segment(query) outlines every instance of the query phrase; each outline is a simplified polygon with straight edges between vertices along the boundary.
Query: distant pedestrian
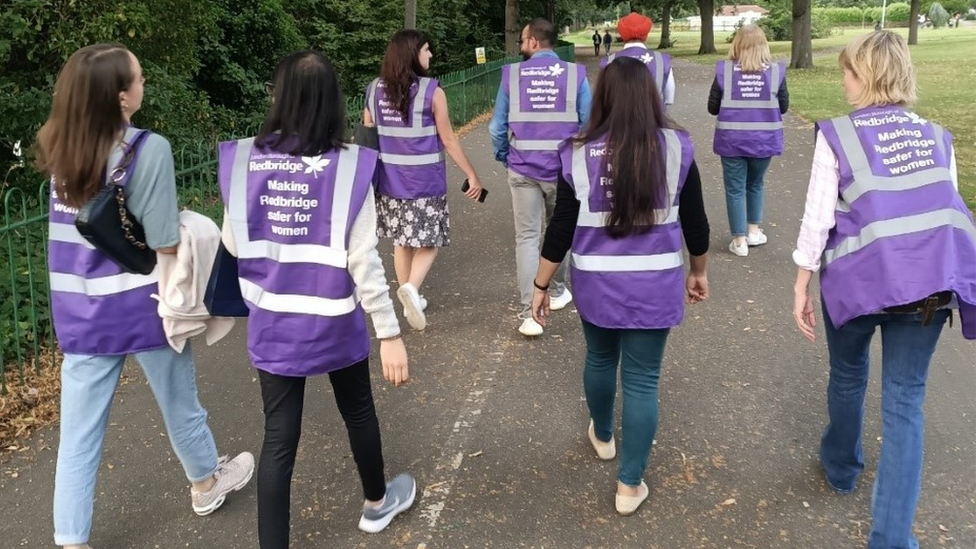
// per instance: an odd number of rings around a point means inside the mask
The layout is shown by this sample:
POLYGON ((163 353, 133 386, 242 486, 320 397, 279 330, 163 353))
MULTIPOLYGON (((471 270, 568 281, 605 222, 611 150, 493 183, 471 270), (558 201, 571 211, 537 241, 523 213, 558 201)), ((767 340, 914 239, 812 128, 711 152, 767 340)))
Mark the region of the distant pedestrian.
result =
POLYGON ((609 31, 605 31, 603 38, 603 43, 605 50, 605 52, 608 56, 610 52, 613 40, 613 39, 609 31))
POLYGON ((592 41, 595 49, 595 56, 600 56, 600 50, 602 43, 602 38, 597 29, 595 29, 592 37, 592 41))

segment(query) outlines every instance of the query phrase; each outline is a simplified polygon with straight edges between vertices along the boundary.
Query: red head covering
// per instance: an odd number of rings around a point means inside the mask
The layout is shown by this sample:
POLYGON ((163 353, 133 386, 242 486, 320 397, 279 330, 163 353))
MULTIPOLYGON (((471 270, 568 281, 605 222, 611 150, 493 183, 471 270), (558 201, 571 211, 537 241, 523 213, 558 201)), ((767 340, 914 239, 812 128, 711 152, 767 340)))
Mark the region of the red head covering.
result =
POLYGON ((639 40, 640 41, 646 41, 648 35, 652 27, 652 21, 649 17, 633 12, 620 19, 618 22, 617 29, 621 39, 626 42, 639 40))

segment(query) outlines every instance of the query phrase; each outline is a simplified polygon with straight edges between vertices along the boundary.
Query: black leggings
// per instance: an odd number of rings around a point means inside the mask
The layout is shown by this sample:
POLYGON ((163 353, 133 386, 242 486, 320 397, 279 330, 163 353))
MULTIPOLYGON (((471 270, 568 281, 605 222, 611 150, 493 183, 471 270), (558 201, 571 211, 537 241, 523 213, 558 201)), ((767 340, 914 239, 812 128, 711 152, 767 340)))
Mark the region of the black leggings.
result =
MULTIPOLYGON (((259 370, 265 417, 265 434, 258 469, 258 496, 259 536, 261 549, 288 549, 290 525, 290 489, 301 429, 306 378, 281 376, 259 370)), ((368 359, 354 365, 331 373, 329 377, 333 387, 337 406, 346 425, 354 458, 358 469, 366 499, 375 501, 383 498, 386 490, 379 425, 375 411, 369 376, 368 359)))

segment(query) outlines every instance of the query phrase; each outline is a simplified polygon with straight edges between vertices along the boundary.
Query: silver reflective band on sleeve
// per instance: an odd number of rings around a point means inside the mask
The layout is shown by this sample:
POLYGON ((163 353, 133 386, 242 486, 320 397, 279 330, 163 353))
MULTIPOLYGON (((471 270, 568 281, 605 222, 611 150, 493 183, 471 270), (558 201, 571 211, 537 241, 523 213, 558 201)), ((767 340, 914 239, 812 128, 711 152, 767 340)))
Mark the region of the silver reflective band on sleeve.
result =
POLYGON ((50 241, 54 241, 80 245, 88 249, 95 249, 93 245, 84 238, 73 224, 55 223, 49 223, 49 233, 48 237, 50 241))
POLYGON ((247 209, 246 198, 248 166, 254 138, 239 140, 232 169, 228 210, 231 222, 231 227, 238 253, 238 257, 244 259, 269 259, 281 263, 306 263, 343 268, 347 268, 347 254, 345 250, 314 244, 291 244, 285 245, 266 240, 250 240, 247 218, 247 209))
POLYGON ((846 238, 835 249, 829 249, 824 252, 824 263, 828 264, 838 259, 862 249, 880 239, 911 234, 937 228, 950 226, 967 232, 972 238, 976 239, 976 229, 968 216, 957 210, 948 208, 915 215, 879 221, 869 224, 862 229, 859 234, 846 238))
POLYGON ((444 152, 436 153, 418 155, 411 155, 384 153, 380 153, 379 157, 382 162, 393 165, 412 166, 421 166, 434 164, 445 161, 444 152))
MULTIPOLYGON (((833 125, 839 139, 841 147, 854 175, 854 181, 841 194, 846 204, 852 204, 863 195, 873 190, 898 191, 910 190, 941 182, 951 182, 951 173, 947 167, 937 167, 925 169, 911 174, 895 176, 876 176, 871 169, 869 160, 850 117, 845 116, 833 119, 833 125)), ((940 150, 942 144, 937 140, 940 150)))
POLYGON ((82 294, 93 297, 98 297, 112 295, 149 286, 158 286, 158 266, 148 275, 143 275, 128 273, 122 273, 105 277, 88 279, 78 275, 62 273, 50 273, 50 291, 82 294))
POLYGON ((680 251, 661 254, 626 256, 588 255, 572 254, 573 266, 582 271, 599 272, 636 272, 659 271, 680 268, 683 264, 683 256, 680 251))
POLYGON ((518 139, 512 137, 510 140, 510 147, 522 151, 556 151, 561 143, 559 140, 540 140, 518 139))
POLYGON ((241 294, 245 300, 264 310, 279 313, 304 314, 328 317, 335 317, 351 313, 356 309, 356 300, 354 295, 343 299, 333 299, 293 294, 278 294, 270 292, 247 280, 240 278, 241 294))
POLYGON ((779 109, 778 92, 780 67, 778 63, 773 63, 771 67, 770 98, 767 100, 736 100, 732 98, 733 79, 733 75, 735 64, 731 61, 725 61, 723 84, 724 86, 721 107, 726 108, 760 108, 779 109))
POLYGON ((388 137, 401 137, 405 138, 422 137, 434 136, 438 135, 436 126, 418 127, 420 128, 408 127, 377 126, 377 131, 378 135, 388 137))
POLYGON ((724 130, 757 131, 779 130, 784 128, 783 122, 736 122, 718 121, 716 124, 716 128, 724 130))

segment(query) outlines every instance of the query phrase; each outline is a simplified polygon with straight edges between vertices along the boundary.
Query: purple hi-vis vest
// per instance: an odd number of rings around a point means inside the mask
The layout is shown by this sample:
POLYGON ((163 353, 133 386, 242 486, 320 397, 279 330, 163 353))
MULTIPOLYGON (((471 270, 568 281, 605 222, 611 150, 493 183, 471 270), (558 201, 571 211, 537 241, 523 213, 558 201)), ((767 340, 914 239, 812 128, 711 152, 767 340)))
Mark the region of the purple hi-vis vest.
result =
POLYGON ((585 66, 567 62, 548 56, 537 56, 525 61, 503 67, 501 85, 510 99, 509 122, 509 153, 507 159, 509 169, 519 175, 539 181, 555 183, 558 178, 558 148, 562 141, 578 133, 580 126, 579 116, 577 112, 577 96, 586 77, 585 66))
POLYGON ((369 341, 365 316, 357 298, 355 284, 348 270, 347 254, 350 230, 366 199, 376 167, 377 151, 356 146, 311 157, 292 156, 256 146, 253 138, 219 143, 219 182, 238 253, 239 284, 250 313, 248 321, 248 352, 255 367, 282 376, 305 376, 319 374, 351 366, 369 356, 369 341))
POLYGON ((717 82, 723 93, 721 105, 714 132, 713 149, 715 154, 725 157, 767 158, 782 154, 784 138, 782 116, 779 105, 778 93, 785 80, 785 67, 775 62, 761 72, 743 72, 739 64, 727 60, 716 63, 717 82))
POLYGON ((950 290, 956 294, 963 323, 963 335, 976 340, 976 227, 971 214, 951 181, 950 168, 951 134, 943 128, 899 107, 889 106, 857 110, 848 115, 820 122, 818 126, 838 160, 840 176, 839 197, 835 214, 836 226, 830 231, 822 262, 821 287, 826 307, 836 328, 855 317, 878 312, 885 308, 914 302, 938 292, 950 290))
POLYGON ((671 73, 671 59, 669 55, 653 50, 638 46, 634 47, 629 47, 625 46, 623 49, 608 56, 601 59, 600 66, 601 70, 618 57, 628 57, 637 59, 641 61, 646 65, 652 76, 663 103, 664 100, 664 91, 671 73))
POLYGON ((658 201, 666 206, 655 211, 656 226, 648 232, 614 239, 606 233, 606 221, 612 206, 612 181, 603 169, 607 146, 605 140, 583 144, 568 141, 560 147, 560 156, 563 177, 574 189, 581 206, 571 251, 571 273, 577 309, 584 320, 600 327, 623 329, 657 329, 673 327, 681 323, 684 310, 684 281, 682 235, 678 214, 680 193, 688 174, 694 153, 693 145, 687 133, 666 129, 661 131, 661 150, 666 150, 667 197, 661 196, 658 201))
POLYGON ((375 79, 366 89, 366 104, 376 125, 379 140, 380 160, 377 181, 377 193, 399 199, 414 199, 426 197, 445 196, 447 192, 447 178, 443 144, 438 135, 433 113, 433 96, 438 87, 437 79, 421 78, 410 88, 411 106, 407 120, 388 99, 385 92, 385 84, 379 79, 375 79))
MULTIPOLYGON (((161 348, 168 345, 161 320, 157 311, 158 302, 149 296, 158 292, 158 268, 148 275, 127 273, 107 256, 95 248, 81 236, 74 224, 78 210, 61 202, 52 183, 50 196, 48 250, 51 307, 54 327, 59 347, 64 353, 87 355, 120 355, 161 348)), ((138 150, 132 164, 132 170, 138 160, 138 150)), ((130 139, 135 139, 138 132, 129 134, 130 139)))

